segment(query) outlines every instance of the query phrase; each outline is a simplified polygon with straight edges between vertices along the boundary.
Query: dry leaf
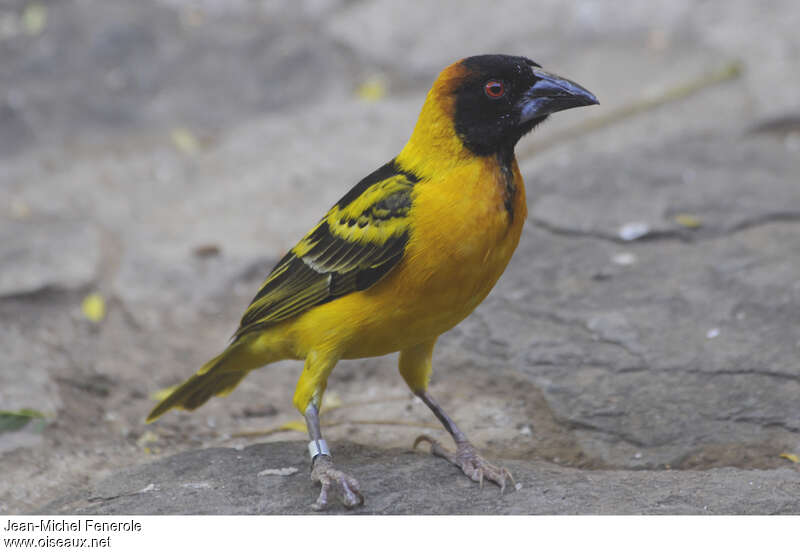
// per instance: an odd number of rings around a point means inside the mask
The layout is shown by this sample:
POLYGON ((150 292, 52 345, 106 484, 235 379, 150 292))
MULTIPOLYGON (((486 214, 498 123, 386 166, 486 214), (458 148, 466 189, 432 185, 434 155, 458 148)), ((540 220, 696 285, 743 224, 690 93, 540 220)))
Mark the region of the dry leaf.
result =
POLYGON ((11 212, 13 217, 18 219, 22 219, 26 218, 31 215, 31 210, 29 205, 23 200, 18 198, 11 201, 11 212))
POLYGON ((172 141, 177 150, 186 155, 193 156, 197 154, 200 150, 200 143, 196 136, 192 132, 185 128, 173 128, 170 135, 172 141))
POLYGON ((40 34, 45 28, 47 20, 47 8, 41 4, 37 3, 31 3, 26 6, 22 14, 22 22, 27 34, 32 36, 40 34))
POLYGON ((8 431, 13 431, 18 430, 26 426, 30 422, 35 419, 43 420, 45 418, 44 414, 36 410, 27 408, 25 408, 15 411, 0 411, 0 433, 8 431))
POLYGON ((266 469, 259 472, 257 476, 265 476, 269 475, 282 476, 288 476, 296 473, 300 470, 295 467, 282 467, 284 468, 272 469, 266 469))
POLYGON ((84 316, 93 323, 99 323, 106 317, 106 304, 103 296, 98 293, 91 293, 84 298, 81 305, 81 310, 84 316))
POLYGON ((702 226, 702 222, 699 217, 689 214, 678 214, 673 217, 673 219, 676 223, 682 226, 687 228, 694 229, 698 228, 702 226))
POLYGON ((387 93, 387 84, 385 78, 379 75, 371 76, 361 84, 356 91, 356 96, 363 100, 372 102, 377 101, 385 97, 387 93))
POLYGON ((778 456, 785 459, 786 459, 792 462, 793 463, 800 463, 800 457, 798 457, 798 455, 791 453, 782 453, 778 456))
POLYGON ((307 429, 305 422, 300 420, 293 420, 295 421, 290 421, 278 427, 278 430, 291 430, 306 433, 307 429))
POLYGON ((146 446, 144 445, 151 443, 156 442, 160 439, 157 434, 149 430, 143 433, 137 440, 137 445, 141 447, 146 446))
POLYGON ((200 258, 205 258, 217 256, 221 253, 221 248, 216 244, 204 244, 195 247, 192 251, 193 255, 200 258))

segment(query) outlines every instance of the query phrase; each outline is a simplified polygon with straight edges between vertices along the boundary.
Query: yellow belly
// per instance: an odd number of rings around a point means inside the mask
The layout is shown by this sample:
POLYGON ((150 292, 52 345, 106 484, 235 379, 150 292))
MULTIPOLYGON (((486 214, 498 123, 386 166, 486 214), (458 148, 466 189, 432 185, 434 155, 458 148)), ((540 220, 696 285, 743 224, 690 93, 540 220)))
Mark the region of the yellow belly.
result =
POLYGON ((304 358, 310 350, 335 352, 340 358, 356 358, 382 355, 407 348, 439 335, 463 320, 487 295, 503 272, 517 245, 526 215, 524 187, 515 162, 513 168, 517 189, 513 202, 513 218, 505 207, 503 193, 505 186, 497 166, 480 159, 453 171, 444 179, 417 182, 412 213, 412 233, 402 261, 385 278, 368 290, 351 294, 317 307, 279 326, 289 357, 304 358))

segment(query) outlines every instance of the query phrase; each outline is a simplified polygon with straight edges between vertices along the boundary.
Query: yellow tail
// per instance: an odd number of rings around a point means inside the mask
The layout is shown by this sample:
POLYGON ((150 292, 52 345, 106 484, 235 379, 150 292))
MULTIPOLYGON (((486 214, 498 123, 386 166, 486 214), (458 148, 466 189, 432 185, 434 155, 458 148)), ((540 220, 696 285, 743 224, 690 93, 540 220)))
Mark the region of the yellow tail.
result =
POLYGON ((193 410, 200 406, 213 396, 224 396, 231 392, 250 371, 265 364, 270 361, 261 356, 254 356, 249 350, 247 340, 240 339, 229 346, 223 353, 209 361, 194 375, 177 387, 165 398, 157 404, 147 417, 146 422, 150 423, 172 408, 193 410))

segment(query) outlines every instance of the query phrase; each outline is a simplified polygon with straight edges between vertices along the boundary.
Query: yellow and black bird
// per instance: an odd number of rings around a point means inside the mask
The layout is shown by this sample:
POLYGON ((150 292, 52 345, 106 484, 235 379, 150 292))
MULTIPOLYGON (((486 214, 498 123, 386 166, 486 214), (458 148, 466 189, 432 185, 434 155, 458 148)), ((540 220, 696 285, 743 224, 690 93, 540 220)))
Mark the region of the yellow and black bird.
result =
POLYGON ((505 488, 508 472, 487 462, 428 392, 432 354, 438 336, 466 318, 488 294, 507 265, 517 245, 526 216, 525 188, 513 151, 518 140, 554 112, 598 103, 594 95, 575 83, 548 72, 528 58, 503 55, 482 55, 462 59, 442 71, 430 89, 411 137, 398 156, 354 185, 273 269, 247 309, 230 345, 158 404, 147 417, 150 423, 171 408, 196 409, 211 397, 228 394, 252 370, 282 359, 306 360, 292 400, 307 421, 313 480, 322 486, 314 508, 325 509, 331 485, 340 492, 348 508, 364 502, 357 480, 335 468, 320 430, 319 411, 329 374, 340 359, 371 357, 399 351, 399 371, 412 391, 429 407, 455 440, 455 454, 428 438, 433 453, 451 461, 474 481, 490 480, 505 488))

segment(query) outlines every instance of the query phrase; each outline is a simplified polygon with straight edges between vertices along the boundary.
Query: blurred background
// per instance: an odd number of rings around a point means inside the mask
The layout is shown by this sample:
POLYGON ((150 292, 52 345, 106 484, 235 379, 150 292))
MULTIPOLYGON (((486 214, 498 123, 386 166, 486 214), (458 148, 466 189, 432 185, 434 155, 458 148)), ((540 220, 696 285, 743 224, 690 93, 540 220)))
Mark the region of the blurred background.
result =
MULTIPOLYGON (((440 340, 432 391, 473 439, 492 456, 537 459, 586 469, 778 468, 795 466, 800 449, 800 50, 800 5, 793 0, 562 1, 558 0, 402 2, 355 0, 0 0, 0 411, 0 514, 22 513, 122 466, 191 448, 214 445, 239 447, 263 440, 305 440, 290 401, 301 363, 278 363, 248 377, 235 393, 194 413, 171 413, 149 427, 142 424, 156 391, 179 382, 222 348, 271 265, 356 181, 396 155, 411 132, 426 91, 440 70, 459 58, 480 53, 522 54, 594 91, 602 105, 559 114, 518 145, 520 164, 528 186, 529 220, 518 253, 495 291, 473 316, 440 340)), ((438 424, 407 392, 390 357, 341 363, 329 382, 328 440, 347 439, 379 447, 408 447, 421 431, 442 437, 438 424)))

